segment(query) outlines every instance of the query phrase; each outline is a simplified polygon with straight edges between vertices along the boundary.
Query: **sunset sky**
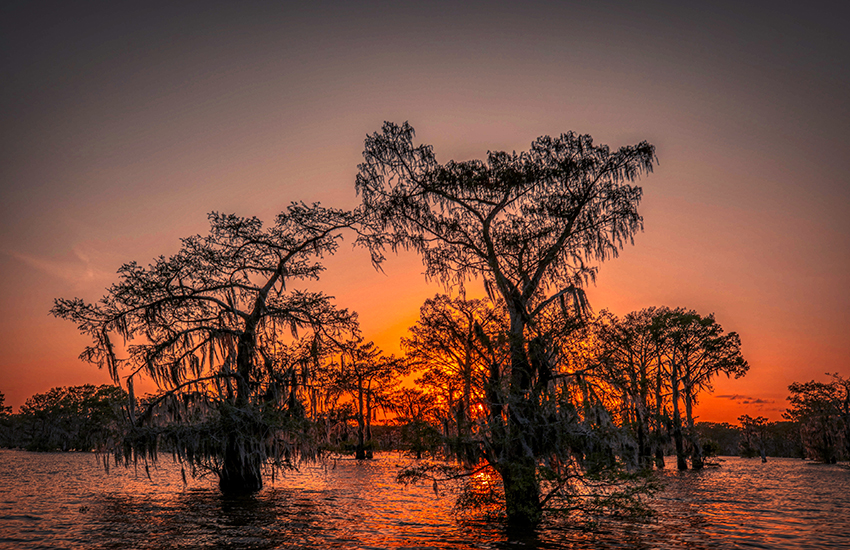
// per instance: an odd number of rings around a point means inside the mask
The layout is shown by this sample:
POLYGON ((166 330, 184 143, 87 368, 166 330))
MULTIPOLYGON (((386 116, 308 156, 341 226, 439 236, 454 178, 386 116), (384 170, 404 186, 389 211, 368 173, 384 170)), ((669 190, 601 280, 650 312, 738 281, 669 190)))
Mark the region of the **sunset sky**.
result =
MULTIPOLYGON (((108 382, 107 374, 76 358, 88 342, 72 324, 48 315, 55 297, 99 299, 122 263, 176 253, 180 237, 207 232, 207 213, 214 210, 270 220, 292 200, 352 209, 358 202, 353 185, 366 134, 379 130, 383 121, 411 122, 419 142, 432 144, 440 162, 483 158, 488 150, 525 151, 536 137, 576 130, 614 148, 647 140, 658 148, 656 173, 642 179, 645 229, 619 257, 602 265, 596 285, 588 289, 592 308, 622 314, 649 306, 692 307, 740 335, 751 372, 740 380, 721 379, 697 409, 698 420, 734 422, 741 413, 779 420, 791 381, 827 380, 826 371, 850 375, 850 52, 850 15, 840 3, 764 2, 462 2, 313 2, 307 7, 285 2, 137 2, 11 2, 0 8, 0 391, 16 409, 30 395, 56 386, 108 382)), ((389 257, 382 275, 348 241, 328 263, 321 287, 359 315, 365 336, 393 353, 424 300, 442 289, 425 283, 417 256, 389 257)))

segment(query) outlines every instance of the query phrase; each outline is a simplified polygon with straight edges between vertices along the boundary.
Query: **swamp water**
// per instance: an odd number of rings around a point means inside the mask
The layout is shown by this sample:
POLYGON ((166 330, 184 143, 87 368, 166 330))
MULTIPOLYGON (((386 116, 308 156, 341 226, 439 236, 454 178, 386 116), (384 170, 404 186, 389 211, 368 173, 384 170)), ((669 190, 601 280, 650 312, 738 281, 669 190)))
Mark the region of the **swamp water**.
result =
POLYGON ((452 496, 436 496, 430 485, 402 486, 393 481, 399 467, 411 461, 390 453, 362 463, 347 459, 306 466, 270 482, 258 495, 240 498, 221 497, 214 479, 190 479, 183 485, 179 467, 165 456, 147 478, 143 469, 112 468, 107 475, 91 454, 78 453, 44 454, 0 450, 0 548, 160 549, 167 548, 264 549, 289 548, 572 548, 577 549, 606 548, 850 548, 850 470, 841 465, 818 465, 794 459, 771 459, 764 465, 757 459, 725 458, 719 468, 682 472, 669 469, 661 473, 666 488, 651 499, 657 516, 645 524, 607 520, 588 531, 567 523, 546 523, 535 533, 507 533, 500 524, 459 519, 451 514, 452 496))

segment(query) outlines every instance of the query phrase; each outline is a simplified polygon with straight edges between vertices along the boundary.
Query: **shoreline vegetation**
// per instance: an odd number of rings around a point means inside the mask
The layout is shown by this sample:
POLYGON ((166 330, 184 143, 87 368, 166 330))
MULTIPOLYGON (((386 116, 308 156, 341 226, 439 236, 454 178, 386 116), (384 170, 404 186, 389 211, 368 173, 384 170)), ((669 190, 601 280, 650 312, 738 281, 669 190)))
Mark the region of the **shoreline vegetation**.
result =
POLYGON ((123 465, 154 462, 169 453, 192 475, 213 473, 223 494, 245 494, 261 490, 264 479, 331 452, 350 452, 359 460, 370 460, 376 450, 391 449, 430 459, 398 472, 398 480, 455 492, 459 511, 493 510, 513 527, 532 528, 547 515, 563 515, 584 522, 606 514, 645 517, 647 496, 658 490, 651 474, 672 452, 679 470, 702 468, 717 453, 810 455, 828 463, 846 459, 850 450, 850 381, 836 374, 831 383, 792 384, 787 423, 741 416, 740 427, 696 422, 692 409, 719 375, 742 377, 749 370, 737 332, 726 332, 714 316, 681 307, 651 307, 619 317, 605 310, 595 314, 584 292, 603 262, 614 258, 643 228, 638 180, 650 174, 657 163, 655 148, 646 141, 612 150, 584 135, 541 136, 524 153, 488 152, 485 160, 438 163, 430 145, 415 144, 413 127, 388 123, 367 138, 355 185, 362 204, 351 211, 293 202, 268 225, 256 218, 212 212, 209 234, 184 238, 179 253, 144 266, 132 261, 119 268, 117 280, 100 300, 56 299, 51 314, 72 322, 92 340, 80 358, 110 372, 114 386, 57 388, 30 398, 17 416, 2 411, 4 442, 37 450, 99 450, 123 465), (344 237, 369 251, 373 265, 380 270, 390 252, 413 250, 422 257, 426 278, 441 283, 448 291, 424 302, 415 323, 402 338, 402 356, 387 355, 361 333, 357 316, 320 291, 299 290, 320 284, 324 258, 337 253, 344 237), (161 390, 155 395, 136 396, 133 382, 150 377, 161 390), (466 299, 466 286, 483 284, 487 299, 466 299))
MULTIPOLYGON (((32 396, 18 413, 12 413, 9 406, 0 416, 0 448, 33 452, 65 452, 104 453, 106 447, 99 443, 107 433, 110 438, 120 437, 122 408, 126 405, 127 394, 115 392, 115 386, 82 386, 53 388, 49 392, 32 396), (90 394, 95 390, 109 396, 96 406, 88 409, 73 407, 54 398, 61 395, 90 394)), ((816 441, 803 438, 812 432, 811 423, 823 423, 824 419, 809 419, 808 424, 790 420, 753 424, 754 419, 744 416, 736 424, 707 422, 696 422, 694 428, 705 454, 704 467, 714 466, 725 457, 760 458, 762 446, 767 458, 796 458, 815 464, 832 464, 850 461, 850 454, 835 448, 825 454, 816 441)), ((382 414, 378 421, 372 424, 372 438, 364 443, 367 452, 394 452, 415 459, 444 458, 444 439, 436 436, 427 447, 412 437, 410 426, 401 419, 382 414)), ((356 417, 340 421, 346 425, 337 441, 323 446, 321 454, 334 460, 348 458, 356 460, 358 447, 356 417)), ((676 457, 675 447, 669 443, 663 450, 663 457, 676 457)), ((438 432, 440 426, 432 425, 428 429, 438 432)))

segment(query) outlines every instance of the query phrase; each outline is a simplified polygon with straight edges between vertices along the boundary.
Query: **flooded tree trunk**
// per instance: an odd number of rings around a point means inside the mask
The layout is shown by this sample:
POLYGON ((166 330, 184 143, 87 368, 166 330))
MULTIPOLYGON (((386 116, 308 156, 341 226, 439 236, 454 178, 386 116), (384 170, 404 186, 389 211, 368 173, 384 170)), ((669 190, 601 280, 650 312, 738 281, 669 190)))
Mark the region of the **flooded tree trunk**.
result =
POLYGON ((655 462, 656 468, 660 469, 664 469, 665 467, 664 453, 663 448, 660 446, 656 448, 655 455, 655 462))
POLYGON ((456 446, 453 440, 453 430, 452 426, 457 424, 456 411, 456 407, 454 399, 454 392, 450 389, 446 395, 446 414, 441 416, 441 422, 443 430, 443 448, 446 456, 452 456, 456 451, 456 446))
POLYGON ((460 406, 458 412, 458 436, 461 448, 461 457, 464 462, 470 466, 476 462, 478 457, 474 451, 474 446, 471 441, 471 425, 470 416, 472 385, 472 367, 471 363, 472 351, 470 342, 473 336, 470 328, 465 351, 465 358, 463 368, 463 389, 460 406))
POLYGON ((644 424, 643 417, 640 411, 636 409, 635 414, 637 427, 638 461, 639 466, 642 467, 646 466, 649 462, 649 456, 644 429, 644 424))
POLYGON ((656 392, 655 415, 655 439, 654 443, 655 447, 655 464, 657 469, 664 469, 665 465, 664 458, 664 449, 663 422, 663 396, 662 392, 663 388, 663 381, 661 364, 661 360, 659 355, 656 374, 656 392))
POLYGON ((646 369, 647 365, 645 357, 641 357, 640 364, 639 391, 639 401, 637 404, 635 413, 638 424, 638 443, 639 465, 642 468, 651 468, 652 464, 650 437, 650 417, 649 412, 650 408, 648 403, 649 395, 649 382, 646 369))
POLYGON ((539 523, 542 513, 536 460, 532 457, 524 455, 523 448, 513 448, 520 445, 510 445, 507 459, 500 461, 498 471, 502 478, 505 495, 507 518, 509 524, 516 526, 531 526, 539 523))
POLYGON ((252 318, 247 324, 245 331, 240 335, 237 345, 237 367, 235 407, 221 410, 222 422, 227 433, 222 465, 219 475, 219 485, 222 492, 239 494, 255 492, 262 488, 261 459, 252 443, 259 443, 262 439, 257 429, 253 426, 249 415, 242 416, 241 412, 247 412, 250 407, 250 388, 249 383, 252 367, 252 358, 254 349, 256 320, 252 318))
POLYGON ((228 436, 228 440, 219 477, 219 486, 222 492, 230 494, 243 494, 259 491, 262 487, 261 463, 255 453, 250 453, 251 449, 246 449, 235 433, 228 436))
POLYGON ((692 468, 698 470, 704 468, 704 460, 702 454, 702 450, 699 438, 695 431, 692 410, 692 391, 688 382, 684 388, 684 392, 686 415, 686 419, 688 430, 688 435, 691 445, 691 460, 692 468))
POLYGON ((533 418, 533 408, 536 404, 528 396, 532 381, 531 365, 526 355, 524 337, 524 324, 517 313, 511 311, 511 333, 510 337, 511 367, 511 396, 508 408, 508 439, 505 443, 505 458, 500 461, 498 470, 501 475, 505 494, 508 523, 514 526, 532 526, 538 524, 542 516, 536 459, 527 452, 527 446, 523 444, 524 438, 533 434, 526 434, 521 418, 533 418))
POLYGON ((371 391, 366 391, 366 405, 365 428, 365 440, 368 446, 365 450, 365 458, 369 459, 373 459, 371 420, 373 412, 372 411, 372 396, 371 391))
POLYGON ((673 436, 677 459, 677 468, 680 470, 687 470, 688 468, 682 433, 681 418, 678 405, 679 399, 679 382, 678 367, 676 362, 675 353, 671 362, 671 377, 673 417, 672 419, 673 425, 673 436))
POLYGON ((358 442, 357 442, 355 458, 358 460, 363 460, 366 458, 365 453, 365 447, 364 432, 365 428, 364 423, 364 393, 362 377, 358 377, 358 412, 357 416, 358 428, 358 442))
POLYGON ((533 526, 540 522, 542 513, 540 502, 539 487, 536 475, 536 463, 532 457, 520 458, 501 464, 498 470, 502 478, 505 493, 507 520, 510 525, 522 527, 533 526))

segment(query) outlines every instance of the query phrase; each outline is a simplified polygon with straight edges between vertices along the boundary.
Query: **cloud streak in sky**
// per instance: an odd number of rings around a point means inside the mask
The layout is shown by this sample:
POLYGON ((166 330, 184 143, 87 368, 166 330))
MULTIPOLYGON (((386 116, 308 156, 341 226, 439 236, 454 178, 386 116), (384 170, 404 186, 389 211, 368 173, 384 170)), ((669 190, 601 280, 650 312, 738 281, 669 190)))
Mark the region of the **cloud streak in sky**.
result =
POLYGON ((89 254, 77 247, 72 248, 73 257, 65 259, 58 259, 42 257, 11 250, 3 253, 47 275, 63 280, 77 288, 81 288, 99 280, 109 280, 111 274, 94 266, 89 254))
POLYGON ((739 404, 750 404, 759 405, 774 404, 776 400, 771 400, 763 399, 745 395, 735 394, 729 395, 719 395, 715 397, 722 399, 728 399, 739 404))

